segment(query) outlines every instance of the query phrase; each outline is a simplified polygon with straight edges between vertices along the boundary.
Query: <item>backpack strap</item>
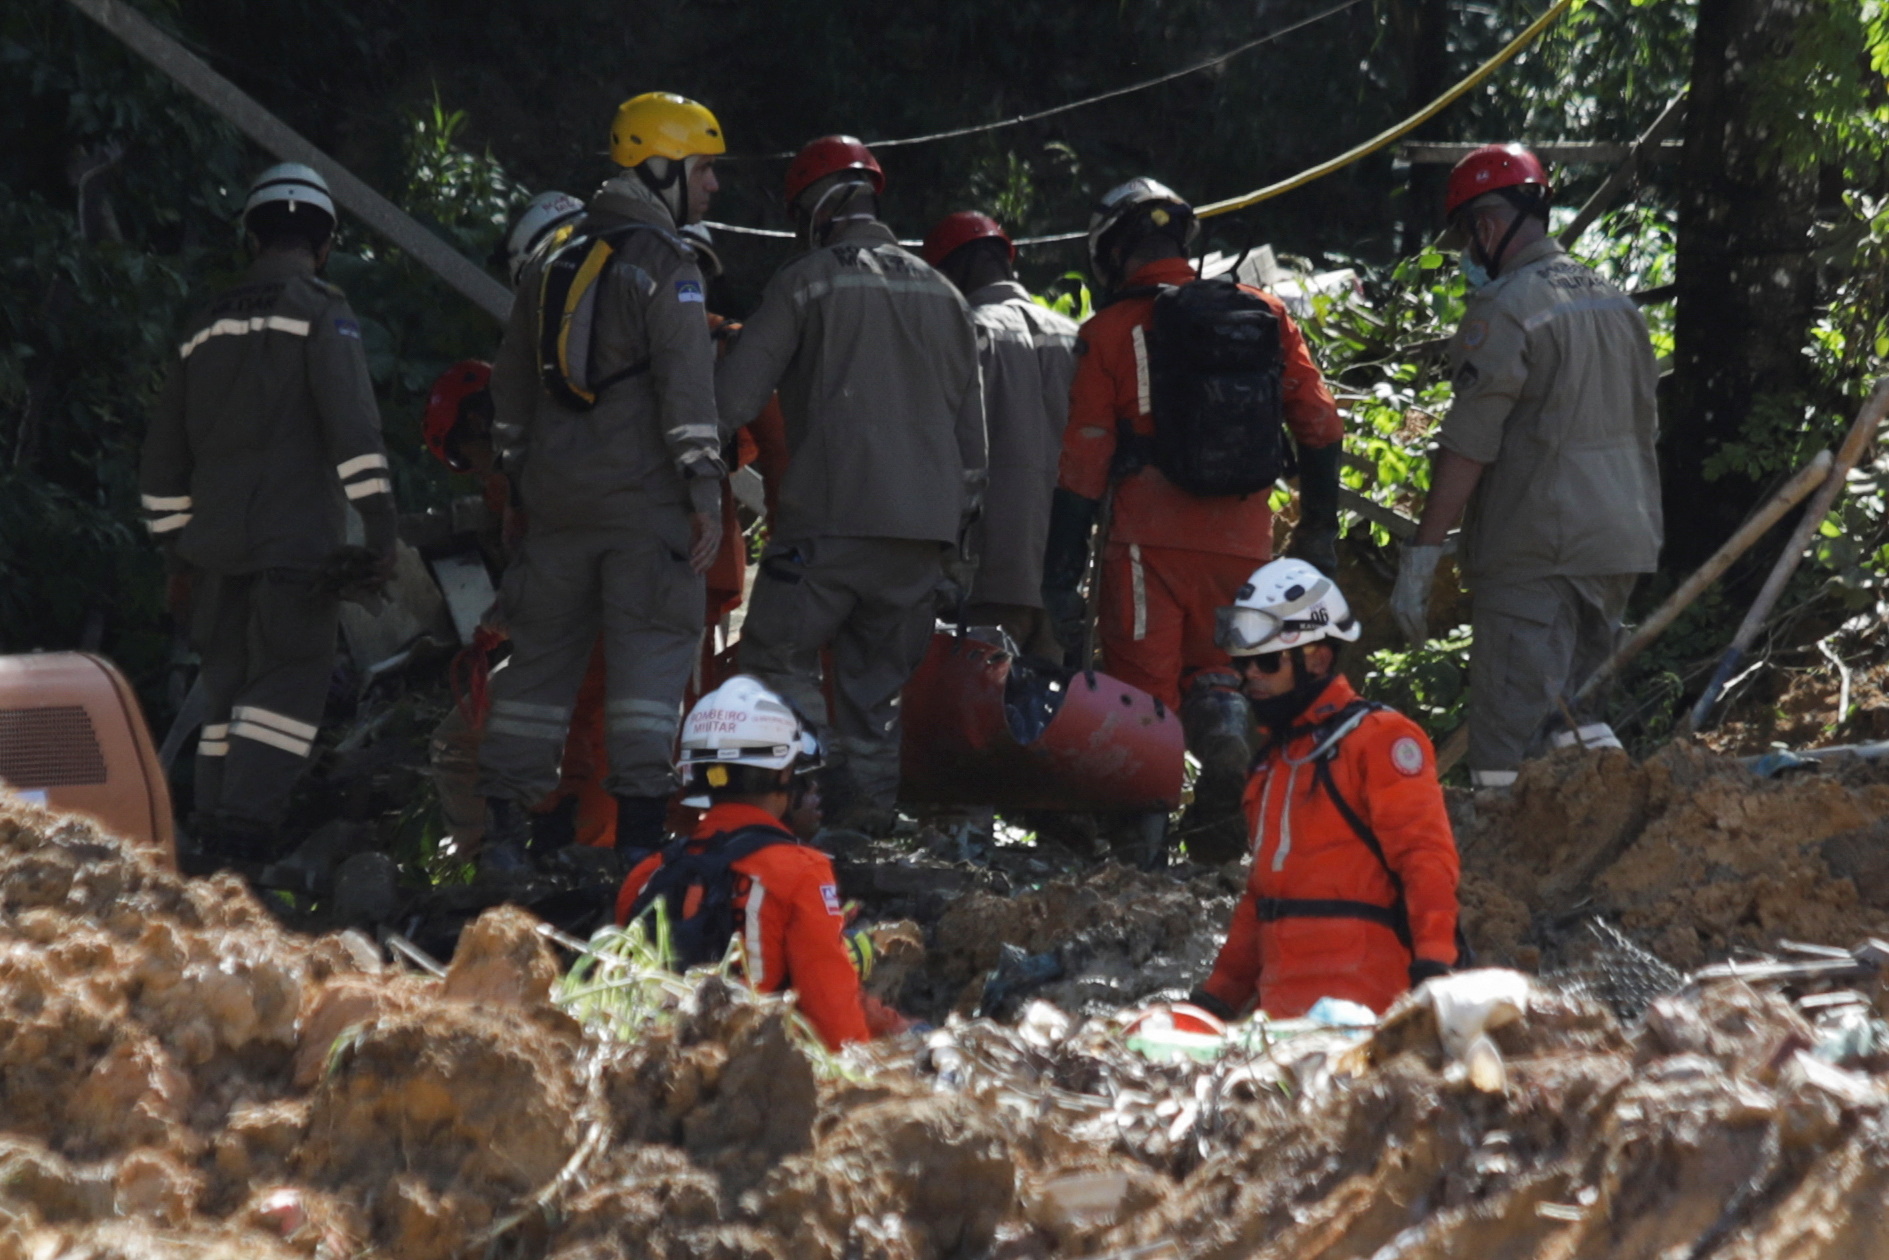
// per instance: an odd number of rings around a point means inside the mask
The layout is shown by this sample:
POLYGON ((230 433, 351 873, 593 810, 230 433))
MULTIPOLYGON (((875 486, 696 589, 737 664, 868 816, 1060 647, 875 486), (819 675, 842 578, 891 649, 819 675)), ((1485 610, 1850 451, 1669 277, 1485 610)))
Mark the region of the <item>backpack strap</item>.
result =
POLYGON ((653 364, 648 356, 594 382, 573 380, 571 342, 574 335, 583 339, 586 371, 595 361, 597 328, 596 307, 612 264, 624 241, 633 233, 653 233, 688 253, 687 245, 657 225, 631 220, 599 228, 584 222, 545 261, 539 281, 538 344, 540 375, 547 390, 563 404, 582 411, 592 408, 606 388, 649 370, 653 364), (590 304, 586 319, 578 318, 587 299, 590 304))
POLYGON ((701 852, 688 852, 698 842, 691 838, 680 838, 662 851, 659 863, 632 906, 626 922, 635 922, 659 897, 668 903, 672 924, 681 920, 680 900, 691 885, 703 884, 726 877, 735 863, 773 845, 799 843, 794 836, 776 827, 754 825, 710 836, 701 852))

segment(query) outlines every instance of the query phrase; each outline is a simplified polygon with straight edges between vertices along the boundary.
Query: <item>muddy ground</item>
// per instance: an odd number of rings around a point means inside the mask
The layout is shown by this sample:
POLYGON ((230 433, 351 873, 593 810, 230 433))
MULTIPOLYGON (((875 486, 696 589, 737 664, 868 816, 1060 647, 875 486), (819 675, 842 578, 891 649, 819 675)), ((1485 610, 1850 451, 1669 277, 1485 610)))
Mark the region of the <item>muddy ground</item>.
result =
POLYGON ((1427 995, 1415 995, 1365 1042, 1316 1031, 1201 1062, 1154 1063, 1126 1048, 1119 1009, 1184 990, 1204 973, 1239 886, 1237 873, 1186 868, 1152 875, 1022 846, 970 861, 942 836, 841 854, 842 881, 867 918, 913 920, 875 984, 938 1026, 832 1056, 811 1047, 784 1005, 710 978, 670 986, 663 1011, 625 1042, 583 1027, 551 997, 566 964, 523 910, 489 910, 464 933, 443 979, 402 969, 366 934, 291 932, 232 877, 183 881, 83 822, 0 806, 0 1260, 209 1256, 872 1258, 1035 1257, 1865 1257, 1889 1248, 1889 1056, 1868 1019, 1884 1002, 1874 987, 1803 1002, 1740 982, 1640 996, 1645 1014, 1626 1023, 1575 978, 1592 965, 1597 917, 1679 969, 1793 938, 1848 946, 1889 929, 1889 774, 1864 765, 1767 781, 1696 749, 1675 747, 1641 766, 1616 753, 1568 753, 1529 768, 1510 798, 1453 801, 1465 862, 1465 924, 1485 959, 1544 971, 1519 1020, 1492 1032, 1500 1078, 1451 1058, 1427 995), (1838 1016, 1868 1034, 1833 1043, 1838 1016))

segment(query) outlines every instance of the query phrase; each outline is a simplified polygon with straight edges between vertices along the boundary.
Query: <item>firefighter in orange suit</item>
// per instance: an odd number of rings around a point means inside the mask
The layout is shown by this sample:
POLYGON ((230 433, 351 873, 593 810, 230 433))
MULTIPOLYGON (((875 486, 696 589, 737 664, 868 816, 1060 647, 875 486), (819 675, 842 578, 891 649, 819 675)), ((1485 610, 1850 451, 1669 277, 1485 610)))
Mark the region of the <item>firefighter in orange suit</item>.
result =
POLYGON ((738 674, 695 704, 682 731, 680 760, 691 796, 684 803, 707 806, 691 837, 641 861, 619 889, 617 922, 632 922, 660 899, 666 902, 679 967, 721 961, 732 935, 740 938, 743 974, 761 993, 793 989, 798 1006, 830 1048, 871 1038, 858 967, 844 932, 846 922, 831 861, 822 851, 801 843, 782 818, 793 811, 820 763, 818 742, 790 705, 753 677, 738 674), (718 933, 709 921, 718 900, 733 913, 718 933))
POLYGON ((1245 694, 1269 742, 1247 786, 1244 801, 1252 858, 1249 881, 1211 975, 1191 999, 1225 1019, 1255 1005, 1274 1017, 1302 1016, 1321 996, 1356 1001, 1381 1014, 1401 992, 1458 964, 1458 859, 1429 740, 1414 722, 1383 706, 1360 699, 1336 668, 1340 644, 1358 639, 1360 627, 1334 583, 1306 562, 1282 559, 1259 568, 1219 619, 1219 639, 1243 680, 1245 694))
POLYGON ((1248 493, 1204 495, 1187 490, 1167 475, 1156 424, 1162 398, 1171 396, 1152 334, 1157 296, 1164 288, 1209 284, 1276 327, 1276 344, 1257 389, 1271 393, 1253 408, 1288 431, 1297 444, 1302 511, 1292 550, 1330 573, 1336 565, 1338 471, 1342 425, 1335 403, 1284 304, 1267 293, 1219 280, 1198 282, 1186 251, 1197 230, 1192 208, 1169 188, 1144 177, 1106 194, 1091 222, 1090 250, 1097 279, 1112 297, 1079 331, 1079 358, 1063 440, 1044 568, 1042 596, 1065 649, 1076 649, 1088 614, 1078 593, 1102 499, 1112 489, 1112 505, 1101 569, 1097 632, 1105 671, 1180 710, 1190 749, 1202 763, 1194 817, 1182 821, 1191 857, 1235 861, 1241 852, 1237 802, 1251 755, 1244 707, 1214 634, 1214 619, 1254 569, 1272 557, 1271 471, 1248 493))

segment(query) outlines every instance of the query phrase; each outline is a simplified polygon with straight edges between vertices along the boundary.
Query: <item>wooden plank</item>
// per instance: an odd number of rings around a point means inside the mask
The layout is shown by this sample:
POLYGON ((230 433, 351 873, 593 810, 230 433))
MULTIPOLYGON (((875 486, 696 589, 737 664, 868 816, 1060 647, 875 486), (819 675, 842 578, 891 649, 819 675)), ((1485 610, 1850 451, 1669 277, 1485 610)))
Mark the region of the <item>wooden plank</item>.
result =
POLYGON ((1669 156, 1668 145, 1675 154, 1683 148, 1682 142, 1667 139, 1681 126, 1685 112, 1685 93, 1683 89, 1634 144, 1600 188, 1593 194, 1557 238, 1564 248, 1571 247, 1589 225, 1614 203, 1631 185, 1643 163, 1653 158, 1669 156))
POLYGON ((278 158, 312 167, 325 178, 336 201, 503 324, 509 317, 513 296, 508 288, 386 199, 121 0, 68 0, 74 6, 278 158))

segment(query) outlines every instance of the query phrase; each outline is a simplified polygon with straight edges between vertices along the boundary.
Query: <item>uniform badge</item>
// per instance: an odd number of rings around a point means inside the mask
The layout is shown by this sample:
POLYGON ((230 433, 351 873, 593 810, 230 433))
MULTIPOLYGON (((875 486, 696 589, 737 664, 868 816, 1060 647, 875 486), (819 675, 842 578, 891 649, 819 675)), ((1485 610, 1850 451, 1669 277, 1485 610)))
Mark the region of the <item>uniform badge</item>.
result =
POLYGON ((1418 741, 1414 737, 1405 736, 1395 741, 1390 750, 1390 757, 1395 770, 1409 778, 1420 774, 1424 766, 1424 754, 1418 741))
POLYGON ((701 285, 694 281, 683 280, 675 282, 675 291, 678 302, 684 302, 705 303, 705 296, 701 285))
POLYGON ((1483 344, 1487 337, 1489 330, 1488 322, 1482 320, 1473 320, 1464 325, 1462 333, 1462 341, 1467 348, 1474 349, 1483 344))
POLYGON ((357 322, 349 319, 335 318, 334 323, 335 333, 340 336, 361 340, 362 334, 357 322))
POLYGON ((843 917, 843 912, 838 894, 836 885, 830 884, 824 884, 819 887, 822 898, 828 913, 836 917, 843 917))

